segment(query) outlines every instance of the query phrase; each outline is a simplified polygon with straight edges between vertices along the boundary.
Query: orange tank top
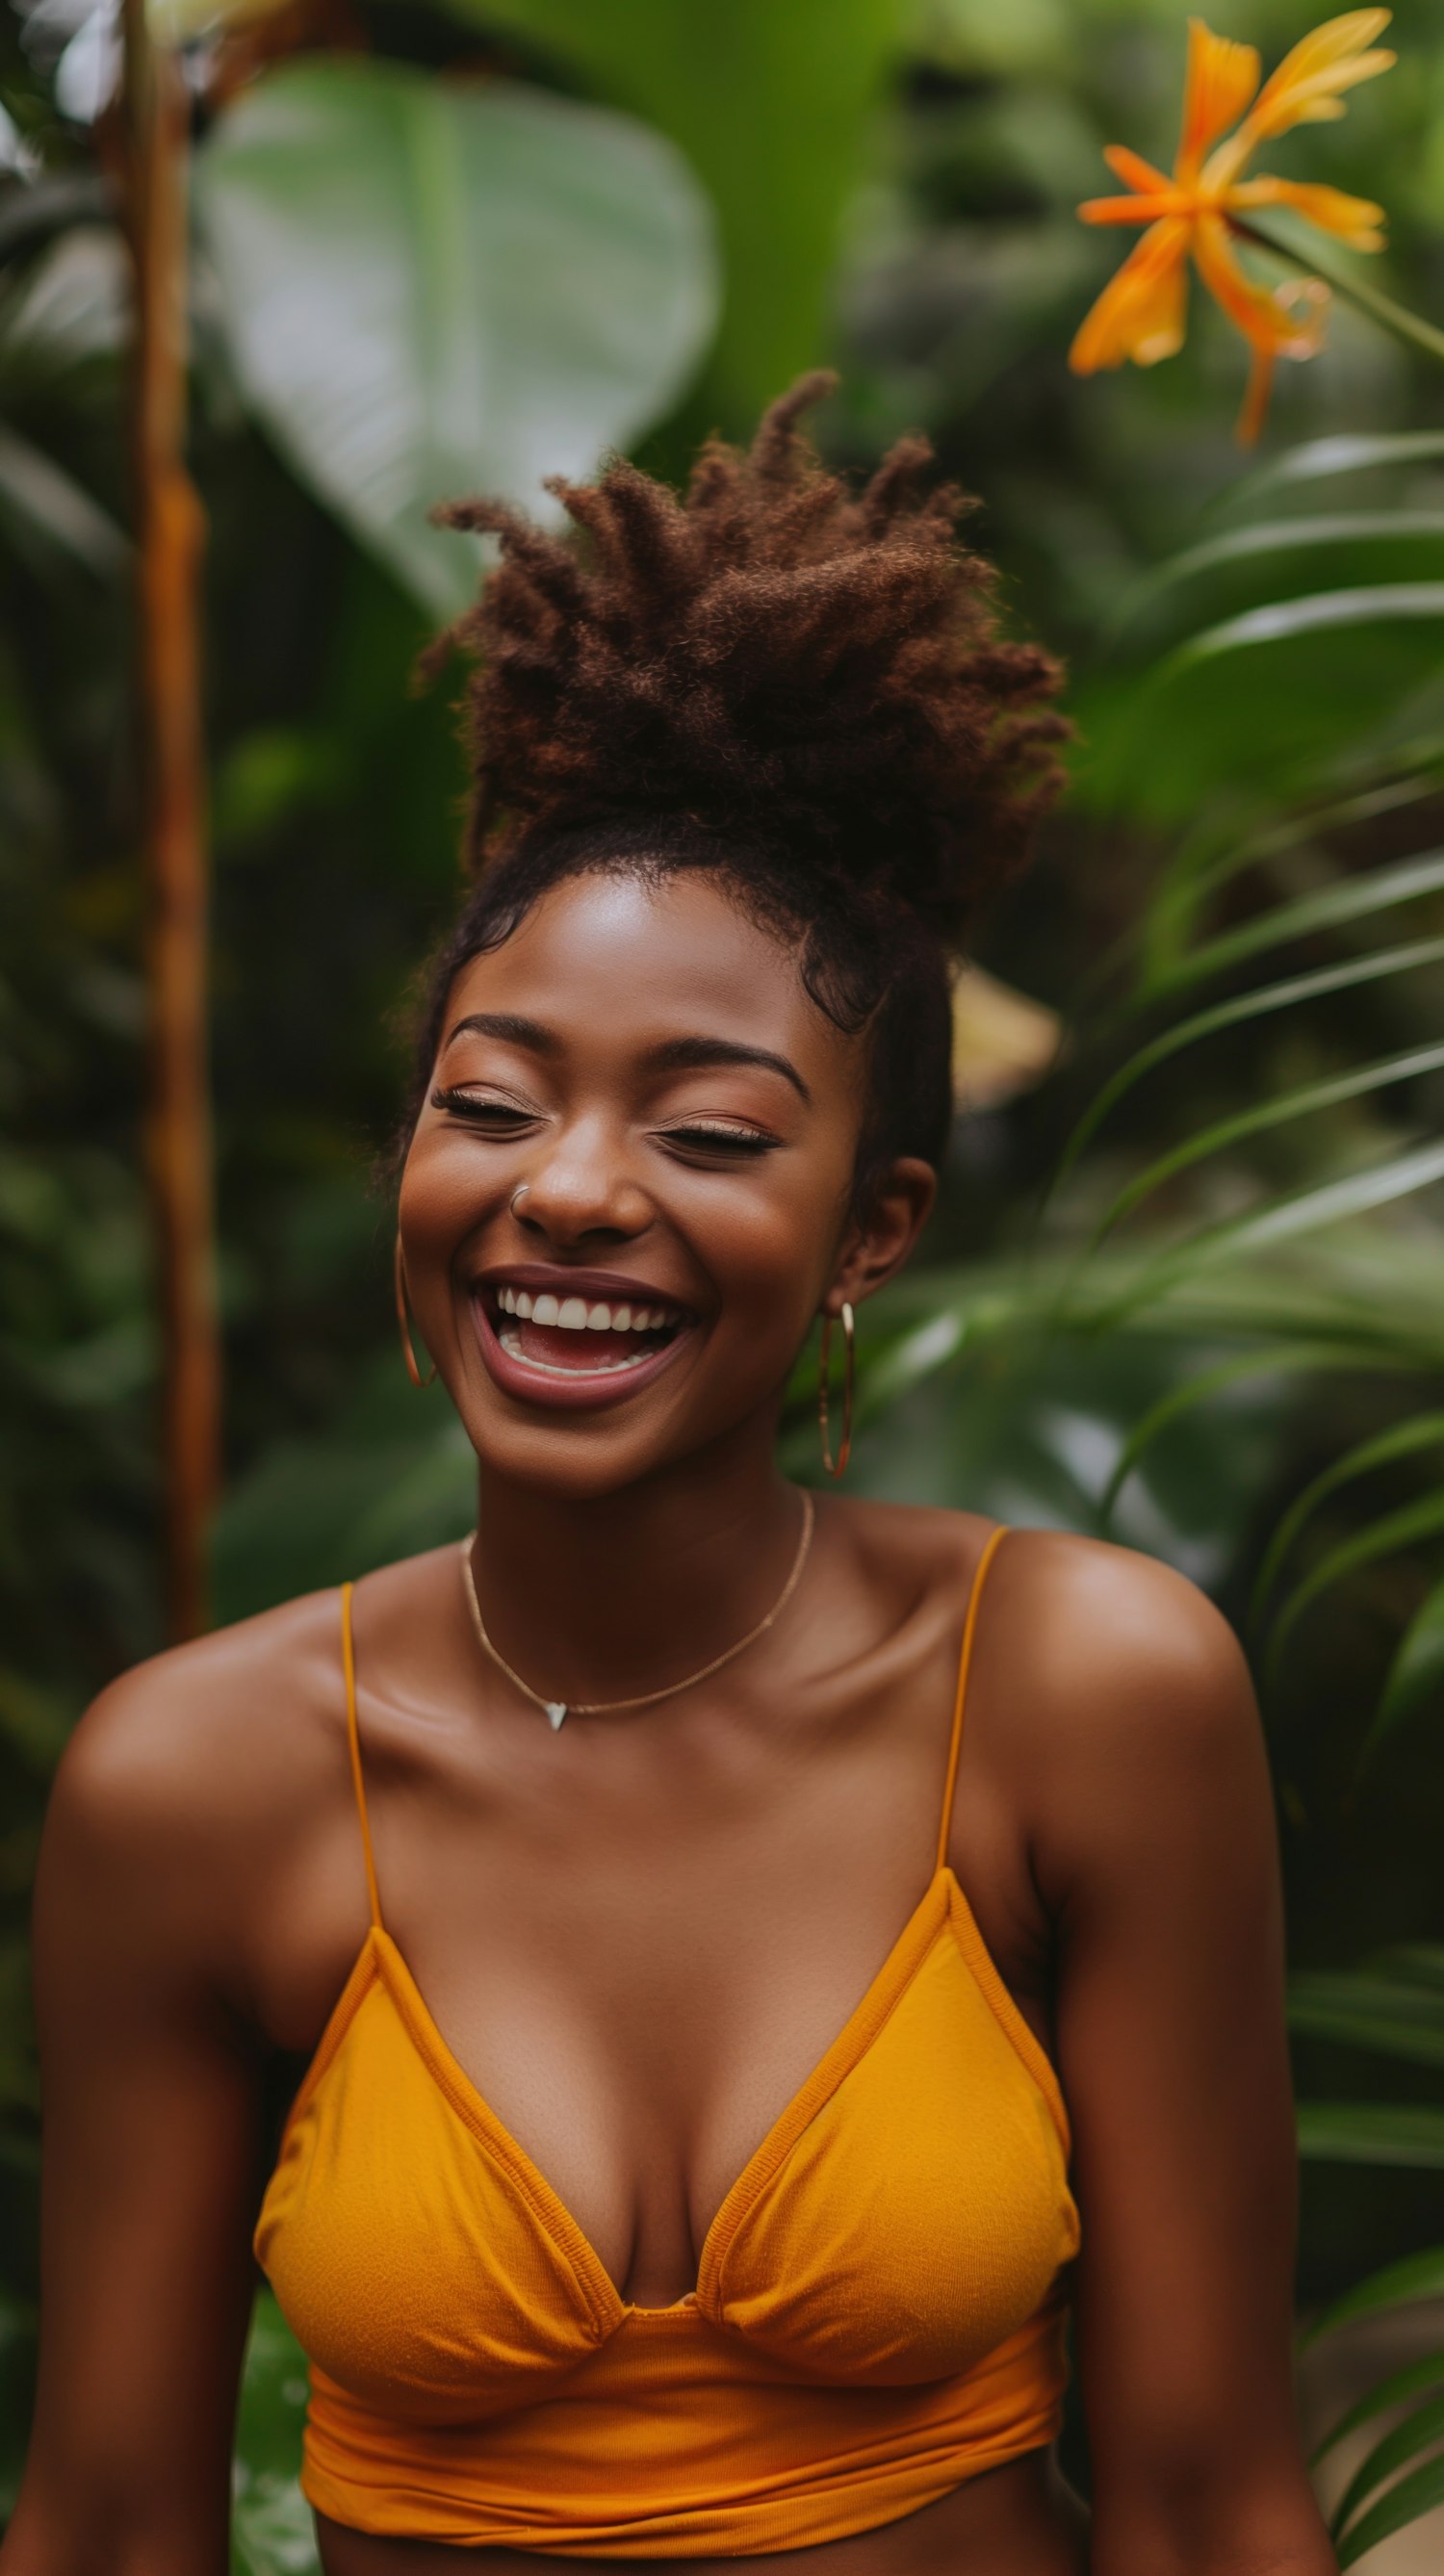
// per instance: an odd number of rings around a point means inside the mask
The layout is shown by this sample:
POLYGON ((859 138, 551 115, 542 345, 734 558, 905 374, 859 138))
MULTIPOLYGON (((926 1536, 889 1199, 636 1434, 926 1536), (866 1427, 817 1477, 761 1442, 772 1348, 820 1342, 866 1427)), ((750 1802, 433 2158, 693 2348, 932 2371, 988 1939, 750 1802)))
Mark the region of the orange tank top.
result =
POLYGON ((580 2226, 453 2059, 380 1916, 357 1729, 348 1586, 341 1611, 348 1728, 372 1923, 295 2101, 256 2230, 255 2249, 311 2365, 302 2489, 321 2514, 371 2534, 592 2557, 750 2555, 822 2543, 887 2523, 1055 2437, 1066 2376, 1060 2273, 1078 2247, 1064 2107, 1052 2067, 995 1970, 946 1854, 977 1608, 1001 1529, 984 1550, 965 1622, 935 1871, 924 1895, 842 2031, 751 2156, 706 2232, 695 2289, 662 2310, 624 2301, 580 2226))

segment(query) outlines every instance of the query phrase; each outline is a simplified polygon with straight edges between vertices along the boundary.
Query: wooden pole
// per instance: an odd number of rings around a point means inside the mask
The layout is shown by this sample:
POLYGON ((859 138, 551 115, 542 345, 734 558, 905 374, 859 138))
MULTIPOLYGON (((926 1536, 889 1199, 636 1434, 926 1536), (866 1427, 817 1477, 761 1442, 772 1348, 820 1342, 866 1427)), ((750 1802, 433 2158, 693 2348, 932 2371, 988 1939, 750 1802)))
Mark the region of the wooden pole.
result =
POLYGON ((185 466, 188 105, 181 71, 170 51, 152 41, 144 0, 124 0, 127 216, 135 276, 132 434, 139 577, 138 691, 143 773, 147 892, 148 1066, 145 1145, 162 1339, 161 1411, 167 1600, 171 1635, 180 1640, 208 1624, 207 1537, 219 1477, 220 1371, 215 1286, 212 1159, 207 1068, 207 870, 200 681, 200 574, 204 540, 203 512, 185 466))

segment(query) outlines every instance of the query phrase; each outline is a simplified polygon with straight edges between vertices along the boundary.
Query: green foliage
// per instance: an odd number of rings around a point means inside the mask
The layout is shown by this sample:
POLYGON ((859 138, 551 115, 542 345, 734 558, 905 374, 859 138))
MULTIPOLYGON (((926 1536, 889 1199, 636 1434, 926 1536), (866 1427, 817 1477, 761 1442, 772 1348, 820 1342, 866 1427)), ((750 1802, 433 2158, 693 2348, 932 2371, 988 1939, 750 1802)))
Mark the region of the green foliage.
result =
POLYGON ((1430 1590, 1409 1624, 1394 1653, 1365 1749, 1371 1753, 1387 1735, 1422 1708, 1444 1704, 1444 1583, 1430 1590))
POLYGON ((717 208, 726 291, 721 326, 697 413, 736 435, 748 431, 760 408, 817 357, 829 310, 845 210, 858 181, 867 122, 879 99, 883 76, 902 51, 902 0, 733 0, 726 10, 679 7, 671 0, 450 0, 455 12, 489 30, 508 31, 600 97, 631 109, 680 146, 717 208))
POLYGON ((1444 2401, 1434 2399, 1421 2406, 1376 2444, 1349 2484, 1331 2522, 1341 2568, 1349 2566, 1367 2550, 1444 2499, 1444 2457, 1439 2457, 1399 2479, 1367 2513, 1359 2511, 1367 2499, 1409 2462, 1444 2438, 1444 2401))
MULTIPOLYGON (((1080 783, 1036 881, 994 925, 987 962, 1064 1012, 1070 1038, 1039 1095, 960 1126, 928 1264, 864 1315, 857 1488, 1114 1534, 1175 1561, 1241 1616, 1255 1595, 1289 1884, 1306 2185, 1303 2284, 1317 2333, 1444 2290, 1440 2219, 1438 1812, 1444 1785, 1444 1531, 1438 1506, 1444 1327, 1438 1291, 1444 900, 1444 430, 1423 361, 1340 309, 1327 359, 1283 374, 1273 454, 1243 473, 1229 439, 1242 358, 1218 316, 1198 312, 1179 361, 1079 386, 1062 365, 1069 333, 1118 251, 1074 224, 1109 138, 1171 152, 1186 13, 1181 0, 854 0, 704 13, 650 0, 454 0, 450 22, 361 4, 371 58, 302 60, 220 109, 198 158, 209 258, 196 273, 197 464, 212 522, 211 705, 217 869, 215 1029, 231 1483, 216 1542, 218 1609, 232 1617, 462 1530, 473 1511, 470 1457, 441 1397, 412 1394, 390 1342, 386 1206, 367 1178, 398 1090, 387 1016, 449 903, 455 768, 443 713, 405 698, 420 616, 455 604, 466 547, 423 526, 432 495, 577 466, 608 436, 679 456, 700 419, 736 430, 834 335, 847 369, 829 435, 854 465, 918 420, 973 489, 1019 616, 1075 650, 1080 783), (710 313, 705 199, 712 203, 725 299, 707 374, 669 426, 710 313), (496 257, 498 203, 526 219, 525 252, 496 257)), ((30 2358, 35 2113, 18 1936, 48 1763, 87 1691, 158 1640, 149 1414, 153 1345, 136 1146, 139 1004, 134 802, 123 689, 126 543, 116 358, 123 281, 104 188, 10 28, 4 97, 44 163, 37 179, 0 181, 0 1026, 0 1374, 16 1471, 0 1570, 0 2149, 13 2184, 1 2215, 0 2474, 12 2475, 30 2358)), ((1425 0, 1404 0, 1393 33, 1421 66, 1295 142, 1309 174, 1391 200, 1390 289, 1428 302, 1440 215, 1439 31, 1425 0)), ((247 2361, 236 2512, 237 2576, 310 2565, 297 2489, 298 2356, 264 2299, 247 2361)), ((1437 2494, 1434 2362, 1390 2372, 1328 2438, 1391 2415, 1343 2518, 1345 2563, 1437 2494)), ((1245 31, 1277 52, 1300 31, 1293 0, 1259 0, 1245 31)), ((804 1361, 784 1452, 795 1473, 817 1473, 804 1361)))
POLYGON ((455 616, 476 590, 478 544, 428 524, 434 504, 483 488, 538 501, 544 474, 586 475, 604 448, 624 445, 671 408, 712 332, 716 302, 710 211, 676 152, 634 121, 510 82, 466 87, 393 63, 315 58, 270 73, 221 115, 197 160, 198 202, 221 293, 229 350, 245 394, 298 471, 436 616, 455 616))
POLYGON ((1444 2066, 1444 1948, 1416 1944, 1385 1953, 1367 1970, 1346 1973, 1322 1971, 1297 1973, 1290 1983, 1290 2026, 1300 2031, 1429 2065, 1444 2066))
POLYGON ((257 2296, 247 2348, 237 2429, 237 2465, 234 2485, 231 2576, 312 2576, 318 2566, 312 2518, 297 2485, 307 2384, 305 2359, 268 2291, 257 2296))

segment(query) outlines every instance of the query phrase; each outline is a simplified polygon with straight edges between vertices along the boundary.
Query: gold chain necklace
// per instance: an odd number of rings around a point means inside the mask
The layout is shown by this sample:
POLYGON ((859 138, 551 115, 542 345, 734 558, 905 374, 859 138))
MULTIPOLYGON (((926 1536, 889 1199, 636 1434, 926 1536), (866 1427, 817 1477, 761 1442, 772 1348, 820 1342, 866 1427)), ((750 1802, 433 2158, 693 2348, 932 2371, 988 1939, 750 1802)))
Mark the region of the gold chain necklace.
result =
POLYGON ((477 1532, 462 1542, 461 1554, 466 1594, 476 1635, 484 1652, 522 1695, 545 1713, 553 1731, 558 1731, 568 1714, 604 1714, 648 1707, 697 1686, 739 1657, 767 1633, 786 1608, 801 1578, 811 1546, 816 1512, 811 1492, 802 1490, 802 1528, 796 1553, 783 1590, 767 1615, 742 1638, 697 1671, 676 1682, 648 1693, 602 1703, 572 1703, 548 1699, 533 1689, 502 1656, 485 1629, 470 1556, 477 1532))

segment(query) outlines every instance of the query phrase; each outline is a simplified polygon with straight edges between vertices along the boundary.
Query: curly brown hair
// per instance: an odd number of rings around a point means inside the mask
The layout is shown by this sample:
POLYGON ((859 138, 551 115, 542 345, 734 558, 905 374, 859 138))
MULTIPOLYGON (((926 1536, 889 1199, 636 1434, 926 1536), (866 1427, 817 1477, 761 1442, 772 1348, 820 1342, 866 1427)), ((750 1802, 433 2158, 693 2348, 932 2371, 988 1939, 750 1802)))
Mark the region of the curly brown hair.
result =
POLYGON ((477 883, 433 969, 419 1080, 430 1072, 448 985, 470 956, 502 942, 550 884, 584 870, 623 868, 661 875, 702 867, 724 875, 758 918, 798 941, 806 988, 838 1025, 872 1034, 872 1108, 859 1155, 859 1185, 897 1152, 939 1153, 948 1117, 948 964, 982 902, 1022 865, 1060 779, 1056 748, 1069 729, 1050 705, 1062 675, 1044 650, 999 635, 991 568, 957 542, 957 522, 971 505, 955 487, 926 488, 932 452, 921 436, 900 440, 861 491, 824 469, 800 419, 836 382, 823 372, 805 377, 768 410, 748 451, 709 439, 682 496, 620 459, 589 486, 551 482, 572 526, 553 535, 505 503, 478 498, 439 510, 442 524, 499 537, 502 556, 475 605, 438 639, 422 667, 434 671, 456 647, 477 657, 462 706, 473 780, 464 851, 477 883))

